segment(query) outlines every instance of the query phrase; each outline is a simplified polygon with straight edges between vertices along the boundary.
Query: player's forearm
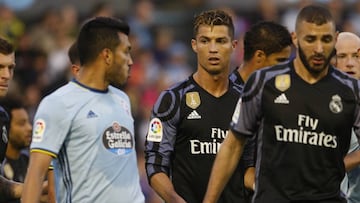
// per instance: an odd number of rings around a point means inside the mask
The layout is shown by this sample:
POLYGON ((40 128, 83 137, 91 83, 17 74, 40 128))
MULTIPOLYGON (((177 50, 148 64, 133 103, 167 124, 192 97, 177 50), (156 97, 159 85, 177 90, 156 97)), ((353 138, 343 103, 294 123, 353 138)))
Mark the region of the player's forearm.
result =
POLYGON ((255 183, 255 167, 250 167, 246 169, 244 177, 244 184, 247 189, 254 191, 255 187, 254 189, 255 183))
POLYGON ((49 165, 51 160, 52 159, 50 155, 45 154, 36 152, 32 152, 30 155, 29 167, 28 170, 25 180, 22 196, 22 203, 38 203, 40 200, 40 196, 42 193, 44 182, 45 176, 48 170, 49 165))
POLYGON ((346 155, 344 159, 344 163, 346 171, 349 171, 353 169, 359 165, 360 163, 360 150, 355 150, 357 151, 354 151, 346 155))
POLYGON ((26 178, 25 181, 22 197, 22 203, 37 203, 40 201, 40 197, 42 189, 43 180, 43 176, 41 177, 33 175, 35 174, 30 174, 28 173, 26 178))
POLYGON ((177 194, 169 177, 164 173, 156 173, 151 177, 150 182, 151 186, 162 199, 166 201, 164 202, 171 203, 185 203, 185 201, 177 194))
POLYGON ((21 183, 18 183, 7 179, 2 176, 0 176, 0 197, 4 200, 19 199, 21 196, 22 191, 22 187, 23 187, 21 183))
POLYGON ((234 134, 230 131, 227 137, 222 144, 218 153, 215 160, 212 170, 206 194, 204 199, 204 203, 215 203, 218 199, 229 179, 233 173, 238 163, 242 153, 243 147, 245 140, 244 138, 239 138, 241 139, 236 138, 234 134))

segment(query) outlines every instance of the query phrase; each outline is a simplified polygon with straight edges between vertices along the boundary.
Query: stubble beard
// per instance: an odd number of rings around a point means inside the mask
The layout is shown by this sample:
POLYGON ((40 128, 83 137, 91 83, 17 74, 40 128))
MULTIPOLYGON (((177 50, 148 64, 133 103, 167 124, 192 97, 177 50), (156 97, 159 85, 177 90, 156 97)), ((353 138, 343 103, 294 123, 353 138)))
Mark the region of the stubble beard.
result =
POLYGON ((298 44, 298 48, 299 54, 300 59, 306 69, 311 75, 315 76, 315 77, 319 75, 329 66, 330 62, 330 61, 332 57, 335 53, 335 49, 334 47, 331 53, 327 58, 323 55, 318 55, 320 54, 313 56, 316 57, 321 57, 325 58, 324 63, 321 68, 315 68, 310 65, 303 50, 300 45, 301 44, 298 44))

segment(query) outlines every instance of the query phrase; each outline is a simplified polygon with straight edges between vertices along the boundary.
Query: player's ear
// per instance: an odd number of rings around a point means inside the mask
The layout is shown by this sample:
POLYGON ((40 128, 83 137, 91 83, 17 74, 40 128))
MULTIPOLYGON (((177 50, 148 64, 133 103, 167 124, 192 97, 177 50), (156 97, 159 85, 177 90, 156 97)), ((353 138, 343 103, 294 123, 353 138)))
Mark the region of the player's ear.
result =
POLYGON ((197 52, 197 41, 195 39, 191 39, 191 43, 192 49, 193 49, 196 54, 197 52))
POLYGON ((101 53, 102 58, 104 59, 105 63, 109 65, 110 64, 112 63, 113 52, 109 49, 108 48, 104 48, 101 53))
POLYGON ((294 32, 291 32, 292 41, 294 46, 297 48, 298 48, 298 41, 297 37, 296 32, 292 31, 294 32))
POLYGON ((261 63, 266 59, 266 55, 264 51, 262 50, 256 50, 254 54, 255 60, 257 63, 261 63))
POLYGON ((235 49, 238 44, 238 40, 232 40, 232 48, 235 49))

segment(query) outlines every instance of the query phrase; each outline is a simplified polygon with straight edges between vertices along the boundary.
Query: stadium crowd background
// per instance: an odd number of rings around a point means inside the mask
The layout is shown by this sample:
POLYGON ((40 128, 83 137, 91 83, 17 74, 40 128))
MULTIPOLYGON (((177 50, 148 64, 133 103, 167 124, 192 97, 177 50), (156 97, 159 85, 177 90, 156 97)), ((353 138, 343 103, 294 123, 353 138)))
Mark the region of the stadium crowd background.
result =
POLYGON ((61 0, 57 1, 35 0, 0 0, 0 35, 12 41, 16 46, 16 66, 13 84, 11 85, 9 94, 20 98, 25 104, 32 119, 42 97, 46 95, 70 79, 70 63, 67 53, 68 49, 75 39, 80 26, 85 19, 95 16, 110 16, 123 18, 129 22, 131 29, 132 55, 134 63, 131 69, 131 76, 124 90, 129 94, 132 104, 132 110, 135 121, 139 166, 139 172, 141 176, 144 193, 147 198, 147 202, 156 203, 161 201, 148 186, 144 168, 143 151, 144 140, 147 130, 148 120, 152 106, 160 91, 174 83, 188 77, 196 68, 195 59, 190 44, 192 33, 192 20, 195 14, 210 8, 222 8, 232 13, 236 30, 236 37, 239 41, 239 45, 232 59, 233 69, 242 62, 242 36, 251 24, 260 20, 270 20, 286 25, 292 32, 297 13, 303 6, 314 2, 321 3, 328 7, 336 19, 338 31, 349 31, 360 35, 360 0, 354 0, 193 0, 175 0, 171 1, 159 0, 110 0, 106 1, 92 0, 81 1, 61 0))

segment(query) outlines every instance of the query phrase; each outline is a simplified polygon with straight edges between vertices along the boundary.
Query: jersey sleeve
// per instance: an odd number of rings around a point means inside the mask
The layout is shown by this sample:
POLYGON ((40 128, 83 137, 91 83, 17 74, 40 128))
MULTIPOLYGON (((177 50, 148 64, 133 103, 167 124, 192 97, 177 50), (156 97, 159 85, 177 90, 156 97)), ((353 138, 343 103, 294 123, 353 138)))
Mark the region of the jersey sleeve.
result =
POLYGON ((35 115, 33 129, 32 142, 30 148, 32 152, 36 151, 48 154, 54 157, 56 157, 60 149, 63 144, 70 127, 70 123, 71 121, 70 116, 64 104, 62 103, 60 98, 54 97, 47 97, 42 100, 35 115))
POLYGON ((0 108, 0 145, 0 164, 1 164, 5 157, 7 145, 8 140, 9 124, 9 119, 8 115, 5 110, 1 107, 0 108))
POLYGON ((178 103, 174 92, 170 91, 163 91, 160 95, 155 104, 153 108, 148 128, 148 132, 146 136, 145 147, 146 171, 149 179, 153 175, 160 172, 170 175, 171 159, 173 154, 177 131, 177 125, 179 118, 178 103))
POLYGON ((360 144, 360 80, 358 80, 355 86, 357 88, 353 88, 355 89, 355 93, 357 96, 357 103, 355 108, 356 108, 354 117, 355 117, 354 127, 353 129, 356 136, 359 144, 360 144))
POLYGON ((256 71, 255 73, 251 75, 248 81, 246 82, 243 93, 236 106, 230 125, 230 129, 238 136, 253 137, 258 127, 259 119, 261 115, 261 92, 262 92, 261 88, 261 84, 259 84, 259 77, 256 71))
POLYGON ((255 167, 256 155, 256 136, 254 136, 247 140, 247 142, 246 142, 242 156, 243 164, 244 162, 244 167, 245 169, 251 167, 255 167))

